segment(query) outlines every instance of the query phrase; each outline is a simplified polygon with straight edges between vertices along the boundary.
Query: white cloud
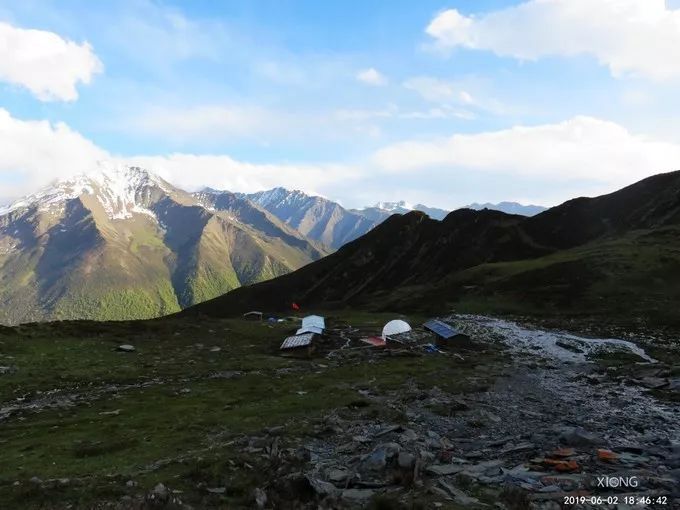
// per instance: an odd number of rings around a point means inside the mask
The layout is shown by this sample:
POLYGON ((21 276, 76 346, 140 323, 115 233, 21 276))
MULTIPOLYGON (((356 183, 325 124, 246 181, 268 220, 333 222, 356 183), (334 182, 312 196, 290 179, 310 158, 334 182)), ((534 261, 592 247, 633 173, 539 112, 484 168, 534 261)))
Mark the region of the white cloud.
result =
POLYGON ((4 22, 0 22, 0 80, 24 87, 42 101, 74 101, 79 96, 76 87, 78 83, 88 84, 96 73, 101 72, 103 67, 90 45, 86 41, 80 44, 63 38, 56 34, 48 31, 18 28, 4 22))
POLYGON ((5 110, 0 108, 0 203, 34 191, 57 178, 90 170, 97 160, 109 158, 108 153, 62 123, 51 124, 47 121, 27 121, 15 119, 5 110))
POLYGON ((466 16, 454 9, 444 11, 437 15, 426 28, 426 33, 435 39, 437 47, 447 50, 457 47, 491 51, 499 55, 525 60, 534 60, 547 56, 563 56, 590 55, 609 68, 613 76, 634 75, 660 80, 680 77, 680 9, 668 8, 664 0, 530 0, 515 6, 475 16, 466 16))
POLYGON ((373 68, 369 68, 361 71, 355 76, 357 80, 368 85, 375 86, 382 86, 387 84, 387 78, 377 70, 373 68))
POLYGON ((441 103, 458 103, 473 104, 473 97, 467 92, 458 88, 454 83, 431 77, 422 76, 408 79, 403 84, 405 88, 415 91, 427 101, 441 103))
POLYGON ((651 175, 680 168, 680 144, 657 141, 644 136, 631 133, 618 124, 590 117, 579 116, 560 123, 526 127, 520 126, 498 131, 475 134, 458 134, 448 138, 426 141, 405 141, 382 148, 373 155, 373 163, 386 171, 410 173, 428 168, 486 172, 520 177, 539 178, 557 183, 572 180, 580 180, 605 184, 612 189, 651 175))
POLYGON ((136 156, 125 160, 157 173, 173 184, 187 190, 195 190, 204 186, 242 192, 252 192, 282 186, 292 189, 299 189, 312 194, 320 194, 324 188, 332 190, 335 183, 355 178, 359 175, 357 169, 342 165, 326 164, 255 164, 236 160, 226 155, 200 155, 179 153, 166 156, 136 156))
POLYGON ((5 110, 0 108, 0 205, 4 205, 21 196, 32 193, 56 179, 61 179, 91 171, 97 167, 97 161, 115 160, 138 165, 158 173, 170 182, 187 190, 194 190, 206 186, 237 191, 251 192, 283 185, 313 193, 333 190, 336 184, 349 182, 360 175, 359 168, 335 164, 255 164, 238 161, 226 155, 205 155, 181 154, 120 157, 100 148, 62 123, 51 124, 47 121, 20 120, 13 117, 5 110))

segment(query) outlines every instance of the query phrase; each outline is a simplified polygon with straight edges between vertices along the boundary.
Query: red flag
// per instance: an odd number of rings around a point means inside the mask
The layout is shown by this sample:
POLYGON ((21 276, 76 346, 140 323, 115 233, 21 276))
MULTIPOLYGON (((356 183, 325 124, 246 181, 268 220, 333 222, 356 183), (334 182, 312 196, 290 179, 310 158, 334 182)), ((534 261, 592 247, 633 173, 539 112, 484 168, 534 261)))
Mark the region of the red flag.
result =
POLYGON ((297 303, 293 302, 292 305, 292 309, 297 311, 300 310, 300 306, 297 303))

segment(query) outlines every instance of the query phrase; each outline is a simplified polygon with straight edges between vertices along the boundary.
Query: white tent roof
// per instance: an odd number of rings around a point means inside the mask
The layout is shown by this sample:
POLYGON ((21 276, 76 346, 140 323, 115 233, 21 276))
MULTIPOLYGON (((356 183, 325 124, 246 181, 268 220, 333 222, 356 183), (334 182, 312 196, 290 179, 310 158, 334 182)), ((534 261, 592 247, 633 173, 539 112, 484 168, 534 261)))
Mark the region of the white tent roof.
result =
POLYGON ((391 335, 396 335, 402 333, 408 332, 412 329, 409 324, 402 320, 392 320, 385 325, 382 332, 382 338, 386 338, 391 335))
POLYGON ((303 318, 302 321, 302 328, 312 328, 310 327, 318 328, 322 330, 325 329, 325 318, 317 315, 311 315, 303 318))

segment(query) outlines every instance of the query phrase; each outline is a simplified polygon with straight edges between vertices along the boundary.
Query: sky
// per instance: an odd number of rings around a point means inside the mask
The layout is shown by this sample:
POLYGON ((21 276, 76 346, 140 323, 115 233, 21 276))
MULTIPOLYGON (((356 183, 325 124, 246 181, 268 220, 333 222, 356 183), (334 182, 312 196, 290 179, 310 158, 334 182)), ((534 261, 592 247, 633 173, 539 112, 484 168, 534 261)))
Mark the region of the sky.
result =
POLYGON ((0 0, 0 205, 60 179, 95 169, 99 160, 114 160, 146 167, 184 189, 216 188, 248 192, 282 186, 328 197, 352 208, 397 199, 450 209, 474 202, 513 201, 551 206, 577 196, 592 196, 609 192, 653 174, 680 169, 680 10, 680 0, 392 0, 163 1, 157 0, 0 0))

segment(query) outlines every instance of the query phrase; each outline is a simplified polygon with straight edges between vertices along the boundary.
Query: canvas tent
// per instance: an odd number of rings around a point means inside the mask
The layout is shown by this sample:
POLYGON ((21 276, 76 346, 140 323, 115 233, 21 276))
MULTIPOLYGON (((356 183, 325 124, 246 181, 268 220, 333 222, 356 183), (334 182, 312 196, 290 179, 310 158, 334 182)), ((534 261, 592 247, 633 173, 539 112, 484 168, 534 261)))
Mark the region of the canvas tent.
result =
POLYGON ((390 336, 404 333, 408 332, 412 329, 409 324, 402 320, 392 320, 387 323, 384 327, 382 331, 382 338, 385 339, 390 336))
POLYGON ((297 330, 296 334, 311 333, 322 335, 325 328, 325 318, 317 315, 311 315, 303 318, 301 327, 297 330))

